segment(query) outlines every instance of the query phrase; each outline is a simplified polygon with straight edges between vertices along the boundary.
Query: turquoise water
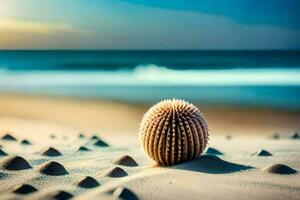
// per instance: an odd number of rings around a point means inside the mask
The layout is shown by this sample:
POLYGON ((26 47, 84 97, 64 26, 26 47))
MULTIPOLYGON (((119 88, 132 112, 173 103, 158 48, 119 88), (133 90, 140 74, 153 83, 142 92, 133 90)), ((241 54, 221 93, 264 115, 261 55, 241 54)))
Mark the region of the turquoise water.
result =
POLYGON ((154 102, 167 98, 182 98, 194 102, 209 104, 227 104, 249 106, 269 107, 295 109, 300 109, 300 51, 256 51, 252 52, 246 51, 164 51, 0 51, 0 90, 39 94, 53 95, 76 96, 87 98, 98 98, 116 100, 122 100, 138 102, 154 102))

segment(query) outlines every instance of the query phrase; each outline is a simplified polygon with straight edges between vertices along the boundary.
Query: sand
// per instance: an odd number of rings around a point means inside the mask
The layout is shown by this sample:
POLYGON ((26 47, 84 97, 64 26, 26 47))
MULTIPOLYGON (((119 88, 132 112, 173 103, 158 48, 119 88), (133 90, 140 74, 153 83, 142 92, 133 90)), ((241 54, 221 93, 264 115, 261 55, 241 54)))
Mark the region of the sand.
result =
POLYGON ((47 198, 64 199, 150 199, 289 199, 299 199, 300 193, 300 141, 296 131, 300 128, 300 113, 293 111, 287 111, 246 108, 213 106, 199 106, 209 123, 210 135, 209 146, 204 154, 196 160, 169 167, 157 167, 144 153, 140 147, 137 134, 138 126, 143 114, 150 105, 144 105, 92 100, 30 96, 11 94, 1 94, 0 102, 0 199, 43 199, 47 198))

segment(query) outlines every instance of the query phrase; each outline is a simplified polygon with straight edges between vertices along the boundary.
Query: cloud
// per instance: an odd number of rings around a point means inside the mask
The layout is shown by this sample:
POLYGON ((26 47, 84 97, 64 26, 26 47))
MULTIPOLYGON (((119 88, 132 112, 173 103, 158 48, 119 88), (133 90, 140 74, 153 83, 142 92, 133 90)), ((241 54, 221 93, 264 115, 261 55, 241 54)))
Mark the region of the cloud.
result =
POLYGON ((0 21, 0 31, 3 32, 3 31, 10 32, 21 32, 25 33, 44 34, 54 34, 60 32, 70 32, 80 34, 90 34, 91 32, 87 30, 78 29, 73 26, 69 24, 59 23, 47 23, 37 22, 27 21, 23 21, 8 19, 3 19, 1 20, 0 21))
POLYGON ((34 21, 14 20, 10 19, 0 20, 0 49, 223 49, 300 49, 300 31, 277 25, 267 24, 248 24, 238 23, 230 17, 194 12, 181 12, 177 10, 173 10, 142 6, 125 2, 118 4, 115 3, 111 5, 115 10, 120 11, 115 14, 113 20, 100 15, 96 17, 84 18, 84 21, 80 23, 76 20, 71 23, 59 23, 34 21), (84 29, 81 24, 91 29, 84 29), (96 22, 91 19, 102 19, 96 22), (126 10, 131 12, 122 12, 126 10))
MULTIPOLYGON (((99 48, 103 47, 110 48, 133 49, 220 49, 224 50, 229 49, 299 49, 300 31, 294 30, 284 27, 268 24, 244 24, 238 23, 231 18, 220 15, 215 15, 193 12, 180 12, 177 10, 168 10, 150 7, 143 7, 138 5, 126 4, 129 6, 124 8, 140 11, 138 12, 130 12, 133 14, 122 13, 119 19, 126 19, 126 28, 122 26, 124 22, 120 20, 120 24, 115 25, 111 32, 107 32, 98 37, 93 44, 99 48), (138 16, 143 13, 143 17, 138 16)), ((102 30, 110 30, 108 26, 102 25, 102 30)))
POLYGON ((33 49, 54 48, 67 47, 73 48, 78 42, 78 40, 92 36, 94 33, 93 31, 81 28, 76 27, 70 24, 64 23, 55 23, 30 21, 26 21, 10 19, 0 19, 0 49, 19 49, 26 48, 33 49))
POLYGON ((174 0, 170 1, 152 0, 122 0, 124 1, 145 6, 160 8, 171 10, 186 11, 190 11, 215 15, 221 15, 229 17, 240 23, 257 24, 266 24, 277 25, 293 29, 300 29, 300 22, 299 24, 300 17, 299 13, 300 5, 300 1, 298 0, 256 0, 189 0, 188 2, 185 0, 174 0))

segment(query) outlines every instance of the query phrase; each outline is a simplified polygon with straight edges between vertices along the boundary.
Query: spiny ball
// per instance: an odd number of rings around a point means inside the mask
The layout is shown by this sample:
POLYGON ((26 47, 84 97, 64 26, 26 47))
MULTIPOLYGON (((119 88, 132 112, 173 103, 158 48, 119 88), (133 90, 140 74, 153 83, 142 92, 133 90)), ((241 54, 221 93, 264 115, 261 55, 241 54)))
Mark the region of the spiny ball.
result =
POLYGON ((206 121, 197 107, 183 100, 172 99, 174 100, 165 100, 158 103, 149 109, 144 116, 141 123, 139 132, 140 140, 146 154, 159 165, 168 166, 180 163, 194 159, 201 155, 205 148, 208 140, 208 130, 206 121))

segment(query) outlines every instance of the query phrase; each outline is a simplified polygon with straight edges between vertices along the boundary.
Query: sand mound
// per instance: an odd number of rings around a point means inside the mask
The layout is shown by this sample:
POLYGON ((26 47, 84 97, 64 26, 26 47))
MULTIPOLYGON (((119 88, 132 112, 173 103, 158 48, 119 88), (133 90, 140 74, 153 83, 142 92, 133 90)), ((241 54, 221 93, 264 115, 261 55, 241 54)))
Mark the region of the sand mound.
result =
POLYGON ((214 148, 210 147, 206 150, 205 154, 210 155, 225 155, 223 153, 216 149, 214 148))
POLYGON ((300 134, 297 132, 293 133, 290 137, 290 139, 300 139, 300 134))
POLYGON ((8 153, 4 152, 1 148, 0 151, 0 156, 6 156, 7 154, 8 153))
POLYGON ((27 194, 32 193, 38 191, 36 188, 30 185, 26 184, 21 184, 23 185, 19 185, 14 188, 12 192, 14 193, 21 194, 27 194))
POLYGON ((51 139, 55 139, 56 137, 56 135, 52 134, 50 136, 51 139))
POLYGON ((96 135, 94 135, 90 138, 93 140, 100 140, 100 138, 96 135))
POLYGON ((31 142, 25 139, 21 141, 20 144, 25 145, 31 145, 31 142))
POLYGON ((86 177, 79 181, 77 185, 80 187, 85 188, 92 188, 96 187, 100 185, 97 180, 96 180, 93 178, 89 176, 86 177))
POLYGON ((204 155, 202 156, 201 156, 197 159, 193 161, 185 163, 180 164, 173 167, 174 168, 183 170, 187 170, 205 173, 218 174, 222 174, 235 172, 245 170, 252 169, 253 167, 233 163, 225 161, 216 156, 212 155, 204 155))
POLYGON ((279 133, 275 133, 268 138, 273 139, 280 139, 280 137, 281 137, 279 133))
POLYGON ((61 156, 62 155, 57 149, 50 147, 47 148, 43 150, 42 151, 42 155, 53 157, 57 156, 61 156))
POLYGON ((281 164, 274 164, 269 166, 268 166, 263 169, 263 171, 270 173, 277 174, 294 174, 298 172, 295 169, 291 168, 288 166, 281 164))
POLYGON ((232 139, 232 136, 231 135, 227 135, 225 138, 228 140, 232 139))
POLYGON ((109 145, 102 140, 100 139, 98 139, 94 144, 95 146, 102 147, 108 147, 109 145))
POLYGON ((131 157, 127 155, 124 155, 122 156, 113 162, 114 164, 119 165, 134 167, 134 166, 138 166, 137 162, 131 157))
POLYGON ((49 195, 52 199, 63 200, 67 200, 73 197, 73 195, 67 192, 59 190, 60 191, 56 191, 49 194, 49 195))
POLYGON ((82 146, 80 147, 79 147, 78 151, 90 151, 90 149, 86 148, 88 147, 82 146))
POLYGON ((104 171, 104 175, 109 176, 107 177, 112 177, 116 178, 120 177, 124 177, 128 175, 126 171, 119 167, 113 167, 115 168, 109 169, 105 172, 104 171))
POLYGON ((18 140, 16 138, 9 134, 5 134, 7 135, 2 136, 1 140, 2 139, 3 140, 14 141, 18 140))
POLYGON ((12 156, 14 157, 9 157, 3 160, 2 160, 0 164, 1 168, 8 170, 23 170, 32 168, 28 162, 23 158, 18 156, 12 156))
POLYGON ((255 156, 271 156, 273 155, 269 152, 263 149, 258 151, 257 151, 250 155, 255 156))
POLYGON ((64 166, 57 162, 53 161, 50 161, 42 165, 39 169, 39 170, 42 174, 56 176, 64 175, 68 174, 67 170, 64 167, 64 166))
POLYGON ((127 200, 138 200, 138 198, 132 191, 127 188, 123 187, 118 187, 113 193, 113 197, 116 198, 127 200))

